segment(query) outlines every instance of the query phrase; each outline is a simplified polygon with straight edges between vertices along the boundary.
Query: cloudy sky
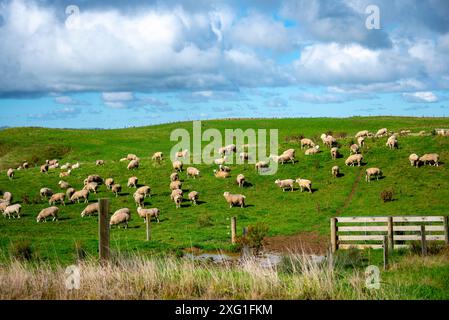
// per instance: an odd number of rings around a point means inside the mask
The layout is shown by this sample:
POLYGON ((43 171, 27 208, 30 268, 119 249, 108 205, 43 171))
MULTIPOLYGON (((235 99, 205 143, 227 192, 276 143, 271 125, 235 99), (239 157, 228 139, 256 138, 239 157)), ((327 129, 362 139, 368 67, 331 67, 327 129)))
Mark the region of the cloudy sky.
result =
POLYGON ((297 117, 375 115, 449 116, 449 0, 364 0, 330 1, 326 0, 246 1, 207 1, 199 0, 177 1, 119 1, 79 0, 0 0, 0 108, 2 112, 0 126, 39 126, 85 128, 94 127, 115 128, 185 120, 236 117, 297 117), (366 11, 371 4, 379 8, 380 28, 366 28, 366 21, 371 22, 371 11, 366 11))

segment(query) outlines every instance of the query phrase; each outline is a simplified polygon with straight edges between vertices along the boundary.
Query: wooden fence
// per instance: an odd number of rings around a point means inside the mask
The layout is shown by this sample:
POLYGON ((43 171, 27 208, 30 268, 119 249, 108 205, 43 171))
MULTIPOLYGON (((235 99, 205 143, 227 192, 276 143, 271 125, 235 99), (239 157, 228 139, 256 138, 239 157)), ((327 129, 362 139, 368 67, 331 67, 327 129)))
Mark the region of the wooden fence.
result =
POLYGON ((365 217, 339 217, 331 218, 331 243, 333 252, 339 249, 347 249, 351 247, 362 248, 372 248, 379 249, 383 247, 384 236, 387 236, 389 249, 391 250, 408 246, 407 241, 422 241, 423 236, 425 241, 443 241, 449 245, 448 216, 399 216, 371 217, 367 216, 365 217))

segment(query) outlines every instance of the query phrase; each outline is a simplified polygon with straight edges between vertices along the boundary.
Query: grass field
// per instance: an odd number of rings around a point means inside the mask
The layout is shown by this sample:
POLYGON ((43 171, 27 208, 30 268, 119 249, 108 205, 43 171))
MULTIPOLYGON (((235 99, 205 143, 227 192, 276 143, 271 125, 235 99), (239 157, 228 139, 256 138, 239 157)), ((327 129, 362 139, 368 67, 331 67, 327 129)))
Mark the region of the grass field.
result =
POLYGON ((360 167, 346 167, 344 163, 355 132, 366 129, 372 131, 385 127, 394 131, 409 129, 415 132, 449 127, 449 118, 357 117, 342 119, 323 118, 305 119, 260 119, 204 121, 201 128, 232 129, 279 129, 280 151, 295 147, 298 163, 281 165, 275 176, 259 176, 252 165, 232 165, 231 179, 221 180, 213 177, 213 165, 195 165, 202 173, 199 179, 187 179, 184 171, 181 175, 184 190, 197 190, 200 194, 201 205, 193 206, 186 202, 178 210, 170 199, 169 176, 172 171, 171 163, 167 158, 160 165, 149 160, 154 151, 163 151, 167 156, 175 142, 170 142, 170 132, 178 127, 192 131, 192 123, 188 122, 115 130, 75 130, 32 128, 13 128, 0 131, 0 190, 13 192, 14 201, 23 204, 23 219, 0 219, 0 248, 3 258, 7 257, 11 244, 23 240, 30 241, 37 256, 44 261, 72 262, 75 242, 80 242, 90 255, 97 255, 97 217, 79 217, 86 204, 68 204, 60 207, 60 221, 36 224, 35 216, 49 203, 38 200, 39 189, 46 186, 58 192, 59 168, 47 174, 40 174, 38 167, 16 172, 15 178, 10 182, 5 174, 8 167, 16 167, 24 160, 41 165, 46 159, 59 158, 61 163, 79 161, 82 166, 65 179, 78 190, 83 186, 83 179, 90 174, 98 174, 104 178, 112 177, 124 187, 121 196, 116 198, 102 185, 97 195, 90 194, 90 203, 101 197, 111 197, 111 211, 124 207, 132 208, 134 214, 129 229, 112 229, 111 242, 114 249, 145 254, 175 251, 194 246, 204 250, 231 249, 229 230, 230 216, 237 216, 239 232, 243 226, 264 221, 269 227, 269 235, 292 235, 304 232, 313 232, 327 238, 330 217, 337 215, 436 215, 447 214, 449 194, 449 171, 446 163, 449 158, 449 138, 430 135, 399 137, 399 150, 390 150, 385 146, 386 138, 368 139, 363 154, 367 165, 360 167), (153 197, 146 199, 146 207, 158 207, 161 211, 161 222, 152 224, 152 241, 145 242, 145 229, 142 219, 138 218, 132 196, 134 189, 126 188, 127 178, 136 174, 140 184, 150 185, 153 197), (331 130, 334 136, 348 136, 338 139, 343 157, 333 161, 326 147, 322 146, 323 153, 306 157, 294 137, 302 135, 318 142, 320 134, 331 130), (274 180, 298 177, 312 180, 314 193, 283 192, 274 184, 274 180), (439 167, 411 168, 408 158, 410 153, 422 153, 439 152, 442 163, 439 167), (246 194, 247 207, 229 209, 222 195, 224 191, 246 194), (365 169, 372 166, 381 168, 386 178, 369 184, 359 177, 365 169), (136 172, 126 171, 126 163, 117 161, 129 153, 135 153, 142 159, 140 167, 136 172), (380 199, 380 191, 394 188, 395 200, 384 204, 380 199), (235 177, 242 172, 250 184, 242 190, 235 183, 235 177), (331 177, 330 169, 337 163, 345 175, 337 179, 331 177), (198 219, 210 216, 210 226, 199 225, 198 219), (94 166, 97 159, 105 159, 106 165, 101 167, 94 166))

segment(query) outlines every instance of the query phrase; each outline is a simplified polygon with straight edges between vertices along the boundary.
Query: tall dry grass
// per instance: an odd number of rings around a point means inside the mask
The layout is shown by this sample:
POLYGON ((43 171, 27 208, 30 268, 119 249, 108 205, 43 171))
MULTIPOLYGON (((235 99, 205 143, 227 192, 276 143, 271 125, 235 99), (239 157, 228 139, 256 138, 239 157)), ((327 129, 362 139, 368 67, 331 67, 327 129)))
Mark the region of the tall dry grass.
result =
POLYGON ((119 259, 109 265, 101 266, 95 261, 85 261, 78 264, 80 272, 80 289, 67 290, 65 283, 66 277, 65 270, 66 266, 26 262, 15 260, 0 266, 0 299, 157 299, 372 299, 385 297, 382 290, 371 291, 364 288, 364 274, 355 272, 348 277, 344 277, 325 264, 320 264, 303 255, 292 255, 285 259, 281 265, 265 267, 260 265, 260 261, 249 258, 238 264, 223 264, 219 265, 172 257, 150 259, 137 256, 119 259))

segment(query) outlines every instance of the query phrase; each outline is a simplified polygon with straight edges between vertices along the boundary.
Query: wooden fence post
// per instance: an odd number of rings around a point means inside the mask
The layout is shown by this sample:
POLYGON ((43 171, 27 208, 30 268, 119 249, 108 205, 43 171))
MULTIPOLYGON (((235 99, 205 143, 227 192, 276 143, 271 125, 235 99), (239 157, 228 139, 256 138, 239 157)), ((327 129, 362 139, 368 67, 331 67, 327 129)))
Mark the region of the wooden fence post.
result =
POLYGON ((421 225, 421 240, 422 256, 428 255, 427 254, 427 245, 426 241, 425 226, 423 225, 421 225))
POLYGON ((444 221, 443 219, 444 226, 445 242, 446 245, 449 245, 449 231, 448 216, 444 216, 444 221))
POLYGON ((103 199, 99 199, 99 253, 100 263, 107 263, 110 257, 109 236, 109 199, 105 198, 101 198, 103 199))
POLYGON ((147 214, 146 217, 146 241, 150 241, 150 218, 151 218, 150 214, 147 214))
POLYGON ((232 217, 231 220, 231 240, 232 244, 235 244, 236 242, 236 217, 232 217))
POLYGON ((388 240, 389 250, 392 251, 394 250, 394 238, 393 221, 393 217, 389 216, 388 219, 388 240))
POLYGON ((332 253, 336 252, 336 251, 338 248, 337 229, 337 219, 334 217, 330 219, 331 233, 331 245, 332 253))
POLYGON ((389 248, 388 237, 386 236, 384 236, 383 241, 383 254, 384 270, 387 270, 388 268, 388 246, 389 248))

